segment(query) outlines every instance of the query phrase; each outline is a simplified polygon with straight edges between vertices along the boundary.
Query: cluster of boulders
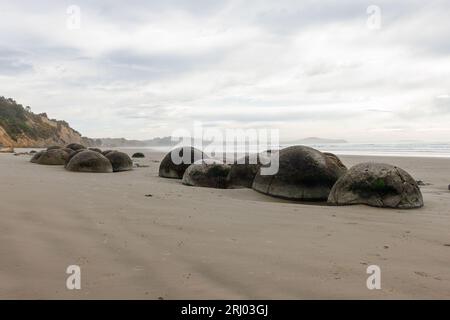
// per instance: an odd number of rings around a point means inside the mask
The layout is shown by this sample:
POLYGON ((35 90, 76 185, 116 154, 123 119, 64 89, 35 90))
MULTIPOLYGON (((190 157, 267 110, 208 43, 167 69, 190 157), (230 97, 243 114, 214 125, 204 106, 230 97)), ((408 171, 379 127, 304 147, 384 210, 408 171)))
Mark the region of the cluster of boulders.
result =
POLYGON ((106 173, 125 171, 132 170, 133 166, 133 162, 129 156, 125 153, 113 150, 103 151, 97 148, 87 148, 80 144, 73 143, 64 147, 56 146, 50 146, 45 150, 35 153, 31 159, 31 162, 43 165, 63 165, 68 171, 81 172, 106 173))
POLYGON ((232 188, 247 187, 271 196, 300 201, 325 201, 330 205, 341 205, 364 204, 371 206, 408 209, 423 207, 423 198, 417 182, 405 171, 400 168, 388 164, 378 163, 364 163, 356 165, 348 169, 337 156, 331 153, 322 152, 306 146, 292 146, 274 152, 278 152, 278 170, 275 174, 264 175, 261 169, 268 164, 261 161, 262 155, 257 155, 257 161, 250 162, 247 156, 230 165, 209 158, 205 153, 193 147, 180 147, 173 150, 164 157, 159 168, 159 177, 181 179, 183 184, 193 186, 217 188, 232 188))

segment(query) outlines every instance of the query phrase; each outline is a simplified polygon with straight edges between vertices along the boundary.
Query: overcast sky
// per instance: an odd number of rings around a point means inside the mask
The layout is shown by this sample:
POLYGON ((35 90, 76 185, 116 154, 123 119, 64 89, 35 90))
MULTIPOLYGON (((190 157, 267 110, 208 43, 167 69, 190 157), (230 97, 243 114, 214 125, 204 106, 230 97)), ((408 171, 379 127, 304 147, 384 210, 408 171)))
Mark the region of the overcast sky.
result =
POLYGON ((284 140, 314 136, 345 139, 355 142, 381 142, 407 140, 450 141, 450 1, 397 0, 379 1, 336 0, 314 1, 211 0, 135 1, 20 1, 0 0, 0 95, 11 97, 36 112, 46 112, 50 117, 67 120, 73 127, 89 137, 120 137, 140 139, 169 135, 177 128, 191 129, 194 120, 219 128, 277 128, 284 140), (381 25, 374 24, 373 11, 366 13, 370 4, 381 8, 381 25), (77 5, 81 11, 79 29, 72 14, 66 12, 70 5, 77 5))

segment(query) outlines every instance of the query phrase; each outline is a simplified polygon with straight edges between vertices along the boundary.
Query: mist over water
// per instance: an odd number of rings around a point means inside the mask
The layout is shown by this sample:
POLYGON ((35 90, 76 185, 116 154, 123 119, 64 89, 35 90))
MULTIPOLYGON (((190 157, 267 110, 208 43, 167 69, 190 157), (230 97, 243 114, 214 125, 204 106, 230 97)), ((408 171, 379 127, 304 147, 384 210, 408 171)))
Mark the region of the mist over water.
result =
MULTIPOLYGON (((331 152, 340 155, 389 156, 422 157, 441 157, 450 158, 450 143, 421 143, 349 143, 327 144, 304 144, 306 145, 324 152, 331 152)), ((141 148, 144 149, 150 149, 163 152, 169 152, 174 146, 152 146, 141 148)), ((257 146, 250 145, 247 149, 249 153, 254 153, 258 151, 257 146)), ((219 145, 214 145, 215 150, 218 152, 223 152, 224 148, 219 145)), ((279 148, 284 148, 291 145, 283 144, 279 148)), ((229 149, 227 153, 231 152, 229 149)))

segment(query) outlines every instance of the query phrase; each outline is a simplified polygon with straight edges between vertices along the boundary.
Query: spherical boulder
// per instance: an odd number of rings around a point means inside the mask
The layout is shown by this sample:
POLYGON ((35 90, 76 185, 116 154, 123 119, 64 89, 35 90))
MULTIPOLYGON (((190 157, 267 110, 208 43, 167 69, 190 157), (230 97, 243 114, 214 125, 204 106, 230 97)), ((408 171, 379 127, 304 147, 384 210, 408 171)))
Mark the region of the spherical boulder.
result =
POLYGON ((185 171, 182 179, 182 183, 186 185, 193 186, 201 187, 218 188, 227 188, 227 177, 229 173, 230 169, 230 165, 218 164, 211 164, 201 163, 199 164, 193 164, 188 167, 185 171))
POLYGON ((112 163, 113 172, 127 171, 132 170, 133 164, 133 162, 129 156, 125 153, 117 151, 113 151, 108 153, 104 156, 112 163))
POLYGON ((35 163, 43 165, 64 165, 66 160, 70 155, 73 151, 69 149, 49 149, 51 150, 44 151, 39 157, 36 161, 35 163))
POLYGON ((143 153, 139 152, 135 153, 132 155, 132 158, 145 158, 145 155, 143 153))
POLYGON ((407 172, 402 169, 392 165, 380 163, 361 163, 350 168, 347 173, 338 180, 332 189, 327 202, 332 205, 340 205, 363 204, 371 206, 406 209, 413 208, 419 208, 423 206, 423 198, 419 187, 417 183, 407 172))
POLYGON ((74 151, 71 149, 68 150, 72 150, 72 152, 66 160, 65 162, 65 166, 66 168, 68 164, 73 157, 77 154, 84 151, 89 151, 86 149, 79 149, 76 151, 74 151))
POLYGON ((70 143, 72 144, 69 144, 65 147, 71 149, 75 151, 82 149, 86 149, 86 147, 80 144, 74 143, 70 143))
POLYGON ((44 152, 47 152, 45 151, 38 151, 40 152, 36 152, 30 160, 30 162, 35 163, 37 163, 38 159, 41 157, 44 152))
POLYGON ((278 151, 278 172, 273 175, 261 175, 261 169, 259 169, 253 182, 252 188, 262 193, 277 197, 295 200, 312 201, 326 201, 330 191, 334 184, 347 170, 342 167, 323 153, 310 147, 304 146, 292 146, 278 151))
POLYGON ((113 172, 112 164, 106 157, 99 153, 94 151, 89 150, 85 150, 79 152, 73 156, 66 166, 66 170, 77 172, 86 172, 105 173, 109 173, 113 172))
POLYGON ((178 147, 167 153, 161 162, 159 168, 159 176, 162 177, 169 178, 182 179, 184 173, 188 167, 196 161, 208 158, 203 152, 193 147, 178 147))

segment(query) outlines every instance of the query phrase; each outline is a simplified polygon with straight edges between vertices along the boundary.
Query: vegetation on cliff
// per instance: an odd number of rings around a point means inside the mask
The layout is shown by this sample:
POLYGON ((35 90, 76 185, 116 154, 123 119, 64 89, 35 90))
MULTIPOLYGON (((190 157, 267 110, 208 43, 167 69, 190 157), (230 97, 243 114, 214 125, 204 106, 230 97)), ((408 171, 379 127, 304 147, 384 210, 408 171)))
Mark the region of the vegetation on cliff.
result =
POLYGON ((44 146, 50 143, 59 144, 63 144, 73 142, 83 142, 89 144, 89 139, 81 137, 80 133, 70 127, 68 123, 64 121, 49 119, 45 113, 38 114, 32 113, 30 107, 25 107, 12 99, 0 96, 0 144, 15 146, 26 147, 44 146))

